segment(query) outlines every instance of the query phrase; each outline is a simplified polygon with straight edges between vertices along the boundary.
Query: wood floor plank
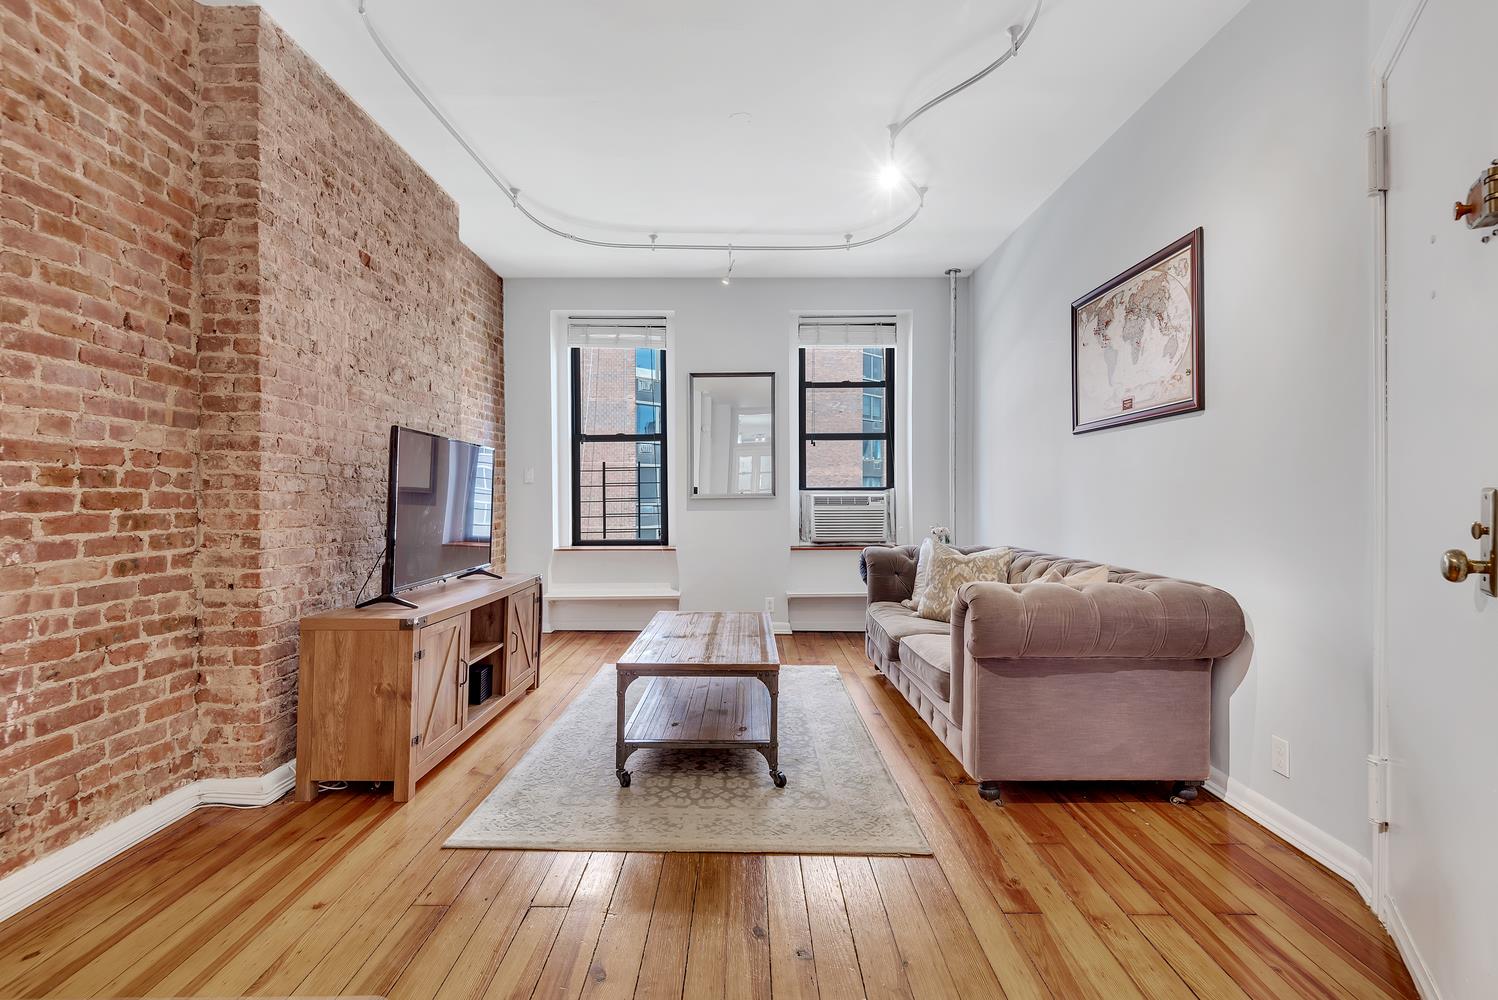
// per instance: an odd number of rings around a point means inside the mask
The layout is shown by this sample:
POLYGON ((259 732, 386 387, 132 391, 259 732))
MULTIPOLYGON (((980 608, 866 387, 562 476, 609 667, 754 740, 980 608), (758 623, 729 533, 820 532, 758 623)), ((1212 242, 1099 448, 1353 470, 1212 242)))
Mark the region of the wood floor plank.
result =
POLYGON ((468 850, 455 850, 449 852, 446 860, 417 899, 417 905, 451 905, 484 860, 483 852, 468 850))
MULTIPOLYGON (((1007 870, 1020 879, 1034 904, 1065 939, 1064 958, 1078 966, 1080 981, 1089 989, 1095 988, 1112 998, 1141 996, 1133 982, 1084 917, 1066 895, 1033 845, 1029 844, 1002 809, 982 800, 972 786, 956 787, 927 770, 925 787, 940 804, 942 817, 961 817, 970 832, 959 843, 969 859, 1002 855, 1007 870)), ((896 707, 882 715, 913 747, 923 749, 925 759, 947 752, 913 713, 896 707)))
POLYGON ((1166 805, 1160 786, 1143 783, 1005 786, 1004 808, 980 801, 970 777, 897 691, 867 662, 861 634, 803 634, 779 639, 783 663, 832 663, 929 842, 934 856, 904 859, 671 854, 592 855, 443 849, 449 835, 634 636, 627 633, 561 633, 547 637, 542 684, 421 781, 416 801, 400 806, 361 787, 255 811, 201 810, 0 926, 0 996, 180 992, 223 996, 364 993, 404 1000, 503 1000, 510 997, 799 998, 846 1000, 867 996, 1049 998, 1323 997, 1375 1000, 1416 995, 1391 939, 1347 882, 1207 793, 1189 807, 1166 805))
POLYGON ((548 659, 547 683, 477 735, 472 746, 423 780, 421 808, 399 810, 375 843, 374 837, 346 859, 344 873, 356 879, 335 902, 316 913, 294 948, 275 959, 253 988, 261 995, 309 994, 330 996, 344 990, 350 970, 363 962, 402 910, 414 900, 446 860, 439 847, 447 835, 566 705, 610 648, 609 637, 591 636, 547 647, 547 655, 560 657, 555 665, 548 659), (461 760, 470 753, 494 768, 464 771, 461 760))
MULTIPOLYGON (((1148 810, 1128 811, 1126 820, 1140 831, 1158 839, 1163 849, 1171 852, 1202 881, 1212 881, 1235 896, 1320 967, 1328 970, 1357 997, 1414 996, 1414 986, 1398 959, 1385 950, 1382 941, 1368 937, 1296 882, 1261 860, 1253 850, 1243 845, 1204 845, 1185 833, 1179 826, 1148 810)), ((1240 923, 1224 922, 1230 929, 1248 926, 1240 923)))
MULTIPOLYGON (((420 953, 406 966, 401 975, 388 991, 389 1000, 431 1000, 466 948, 478 925, 513 874, 520 855, 508 852, 454 851, 455 854, 474 856, 478 862, 460 889, 445 906, 445 911, 420 953)), ((461 868, 466 870, 469 866, 466 860, 461 868)), ((428 897, 428 889, 420 898, 428 897)))
POLYGON ((865 994, 855 943, 849 923, 834 860, 825 856, 801 857, 802 878, 819 995, 822 1000, 860 1000, 865 994))
POLYGON ((625 858, 613 896, 609 905, 581 996, 596 1000, 627 1000, 634 995, 662 870, 663 855, 632 853, 625 858))
POLYGON ((729 857, 721 854, 704 854, 699 857, 696 890, 694 899, 684 980, 683 996, 703 1000, 719 1000, 725 995, 726 929, 729 900, 729 857))
POLYGON ((904 863, 925 917, 934 935, 959 997, 975 997, 980 996, 1001 998, 1006 996, 985 956, 982 948, 939 864, 932 858, 910 858, 904 863))
MULTIPOLYGON (((479 1000, 511 946, 530 908, 530 903, 551 863, 553 855, 543 852, 521 852, 509 877, 479 921, 463 950, 435 993, 435 1000, 479 1000)), ((559 910, 557 927, 561 918, 559 910)))
POLYGON ((1191 999, 1192 993, 1179 976, 1161 957, 1082 860, 1066 843, 1040 845, 1041 849, 1063 886, 1143 993, 1152 1000, 1159 998, 1191 999))
POLYGON ((158 904, 143 901, 154 893, 159 900, 163 881, 160 872, 183 873, 230 840, 243 844, 257 836, 248 830, 262 831, 284 822, 289 813, 284 804, 260 810, 199 809, 156 835, 0 924, 0 989, 12 986, 27 970, 48 963, 55 952, 120 911, 132 906, 147 907, 158 904))
MULTIPOLYGON (((1202 950, 1249 995, 1256 997, 1292 996, 1290 986, 1202 900, 1199 882, 1181 884, 1168 872, 1163 872, 1155 866, 1156 853, 1148 850, 1140 843, 1141 834, 1128 823, 1128 814, 1101 808, 1099 804, 1090 803, 1074 807, 1073 813, 1125 866, 1135 878, 1145 884, 1166 909, 1172 921, 1180 926, 1197 948, 1202 950)), ((1190 985, 1192 979, 1167 955, 1172 964, 1190 985)), ((1150 934, 1137 917, 1134 923, 1150 934)), ((1159 942, 1150 937, 1160 951, 1159 942)))
POLYGON ((639 1000, 678 1000, 682 998, 698 872, 698 854, 674 853, 665 856, 644 948, 634 996, 639 1000))
POLYGON ((301 815, 283 805, 268 807, 259 817, 248 811, 237 811, 242 819, 255 821, 244 826, 189 824, 187 832, 201 831, 201 836, 156 853, 154 861, 139 871, 121 870, 119 879, 110 881, 97 899, 78 895, 72 885, 51 898, 70 902, 28 911, 30 918, 20 922, 24 932, 3 939, 11 942, 0 948, 0 989, 7 995, 38 995, 99 957, 112 945, 199 885, 212 874, 221 874, 232 859, 241 858, 258 844, 266 857, 279 845, 294 842, 299 831, 308 829, 326 816, 301 815), (277 831, 291 823, 297 824, 293 832, 277 835, 277 831), (200 838, 202 850, 194 850, 188 845, 200 838))
POLYGON ((1323 970, 1282 936, 1264 919, 1256 915, 1227 915, 1224 920, 1239 936, 1253 945, 1258 953, 1264 956, 1266 961, 1294 991, 1294 995, 1312 1000, 1349 1000, 1357 995, 1323 970))
POLYGON ((564 852, 556 855, 552 865, 535 896, 532 905, 565 907, 569 906, 591 855, 586 852, 564 852))
POLYGON ((908 1000, 913 997, 896 945, 894 935, 868 859, 852 857, 837 857, 835 864, 863 978, 865 992, 869 1000, 885 1000, 890 997, 908 1000))
POLYGON ((175 935, 170 949, 157 953, 154 962, 116 980, 106 990, 129 996, 139 995, 162 996, 189 995, 201 991, 212 974, 232 956, 243 955, 256 935, 276 925, 279 915, 378 825, 380 819, 394 809, 394 804, 380 802, 371 806, 366 802, 357 819, 330 828, 326 837, 315 837, 306 846, 312 849, 292 865, 281 866, 236 886, 194 922, 175 935))
POLYGON ((350 991, 357 996, 384 996, 393 985, 444 916, 447 908, 438 906, 412 906, 405 911, 350 980, 350 991))
POLYGON ((766 875, 768 895, 770 959, 772 995, 783 1000, 817 1000, 818 994, 815 955, 808 918, 807 903, 801 872, 801 858, 794 856, 773 856, 766 859, 766 875))
POLYGON ((1044 913, 1028 914, 1007 914, 1006 919, 1015 929, 1052 994, 1059 998, 1094 998, 1100 1000, 1107 995, 1088 982, 1079 966, 1068 958, 1066 947, 1044 913))
MULTIPOLYGON (((952 829, 907 754, 913 751, 895 737, 889 718, 902 710, 883 683, 872 677, 861 650, 839 649, 835 652, 836 662, 844 676, 845 686, 870 724, 870 731, 910 803, 961 906, 1006 994, 1016 1000, 1043 1000, 1051 993, 1028 957, 1012 926, 1003 917, 1003 912, 989 885, 992 873, 981 874, 969 858, 956 830, 952 829)), ((971 827, 963 826, 963 833, 971 832, 971 827)))
POLYGON ((724 928, 725 943, 724 958, 724 996, 730 1000, 769 1000, 771 984, 765 855, 729 855, 727 912, 724 928))
POLYGON ((527 1000, 531 997, 566 916, 566 909, 558 907, 535 907, 527 911, 510 946, 506 951, 483 995, 483 1000, 527 1000))
POLYGON ((1164 915, 1138 915, 1131 919, 1136 925, 1201 1000, 1247 1000, 1248 995, 1221 966, 1215 962, 1172 916, 1164 915))
POLYGON ((568 703, 611 648, 620 648, 623 637, 589 634, 546 645, 546 684, 488 726, 465 751, 422 781, 420 809, 400 809, 375 837, 370 838, 343 862, 343 876, 354 880, 334 901, 303 917, 304 932, 290 951, 273 957, 252 988, 258 995, 337 994, 346 985, 351 969, 358 967, 404 909, 430 880, 445 859, 439 847, 451 827, 455 826, 568 703), (486 766, 464 770, 461 760, 471 754, 486 766))
POLYGON ((554 1000, 578 997, 582 991, 625 855, 608 852, 594 852, 589 858, 532 995, 536 1000, 554 1000))
POLYGON ((39 996, 55 991, 62 995, 89 996, 108 989, 130 969, 167 950, 168 943, 179 944, 203 914, 208 912, 210 924, 221 913, 230 912, 222 898, 246 881, 258 886, 270 882, 316 848, 317 841, 347 816, 363 813, 371 804, 353 802, 329 804, 318 810, 299 810, 263 840, 247 845, 235 856, 211 855, 208 860, 219 864, 212 871, 200 866, 169 877, 170 895, 153 896, 150 907, 132 907, 72 942, 47 962, 45 983, 21 983, 20 994, 39 996))
POLYGON ((891 929, 912 995, 916 997, 937 999, 958 997, 958 992, 949 972, 935 934, 932 930, 910 878, 903 859, 882 857, 870 859, 869 863, 886 913, 896 915, 891 921, 891 929))

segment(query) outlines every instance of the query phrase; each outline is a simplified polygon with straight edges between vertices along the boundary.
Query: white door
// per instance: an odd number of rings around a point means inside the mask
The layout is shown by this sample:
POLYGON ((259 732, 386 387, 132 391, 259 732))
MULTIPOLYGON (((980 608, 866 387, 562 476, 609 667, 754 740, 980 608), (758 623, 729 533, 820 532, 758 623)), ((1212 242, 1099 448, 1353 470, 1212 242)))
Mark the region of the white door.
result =
POLYGON ((1482 488, 1498 486, 1498 244, 1453 221, 1453 206, 1498 153, 1498 88, 1491 42, 1497 26, 1495 0, 1429 0, 1388 79, 1391 181, 1388 205, 1388 559, 1387 706, 1390 788, 1386 870, 1390 925, 1401 924, 1444 1000, 1498 997, 1498 601, 1479 596, 1475 577, 1460 584, 1447 583, 1438 572, 1442 552, 1455 546, 1477 554, 1469 527, 1479 513, 1482 488))

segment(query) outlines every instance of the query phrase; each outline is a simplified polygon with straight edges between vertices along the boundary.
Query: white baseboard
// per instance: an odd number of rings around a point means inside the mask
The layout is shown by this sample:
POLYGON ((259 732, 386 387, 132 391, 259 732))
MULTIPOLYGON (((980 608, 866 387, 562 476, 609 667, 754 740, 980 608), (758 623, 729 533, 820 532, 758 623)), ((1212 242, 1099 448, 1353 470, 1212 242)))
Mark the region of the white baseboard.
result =
POLYGON ((1360 852, 1306 821, 1265 796, 1212 766, 1206 788, 1212 793, 1306 853, 1351 883, 1370 907, 1376 909, 1373 898, 1371 861, 1360 852))
POLYGON ((176 789, 127 816, 110 823, 72 843, 0 879, 0 920, 6 919, 103 864, 200 807, 213 805, 260 806, 276 801, 294 785, 294 760, 260 777, 198 780, 176 789))
POLYGON ((1440 1000, 1441 996, 1429 967, 1423 958, 1397 906, 1392 897, 1386 897, 1383 911, 1385 924, 1415 984, 1422 1000, 1440 1000))
POLYGON ((845 633, 862 632, 866 623, 861 618, 855 623, 845 620, 813 618, 805 619, 798 617, 790 622, 791 631, 796 633, 819 632, 845 633))

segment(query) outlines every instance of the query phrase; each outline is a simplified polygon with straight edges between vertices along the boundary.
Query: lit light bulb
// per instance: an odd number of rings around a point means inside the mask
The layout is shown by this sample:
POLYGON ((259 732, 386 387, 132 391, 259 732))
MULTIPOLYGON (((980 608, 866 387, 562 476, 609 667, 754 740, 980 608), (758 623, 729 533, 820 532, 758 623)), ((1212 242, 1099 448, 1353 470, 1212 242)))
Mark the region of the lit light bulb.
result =
POLYGON ((886 190, 894 190, 904 179, 904 175, 896 164, 892 161, 885 164, 879 175, 879 181, 886 190))
POLYGON ((729 276, 725 275, 725 276, 721 278, 721 283, 726 286, 731 284, 731 280, 729 276))

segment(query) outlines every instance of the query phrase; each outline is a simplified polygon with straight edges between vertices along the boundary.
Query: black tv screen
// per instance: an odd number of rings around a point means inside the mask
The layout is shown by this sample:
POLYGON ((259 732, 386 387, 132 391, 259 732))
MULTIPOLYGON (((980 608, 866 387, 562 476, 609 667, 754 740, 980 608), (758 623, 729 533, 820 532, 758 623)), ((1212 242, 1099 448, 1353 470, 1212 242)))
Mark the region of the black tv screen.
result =
POLYGON ((494 491, 494 448, 395 426, 392 430, 390 504, 385 571, 385 593, 391 593, 490 565, 491 557, 494 491))

